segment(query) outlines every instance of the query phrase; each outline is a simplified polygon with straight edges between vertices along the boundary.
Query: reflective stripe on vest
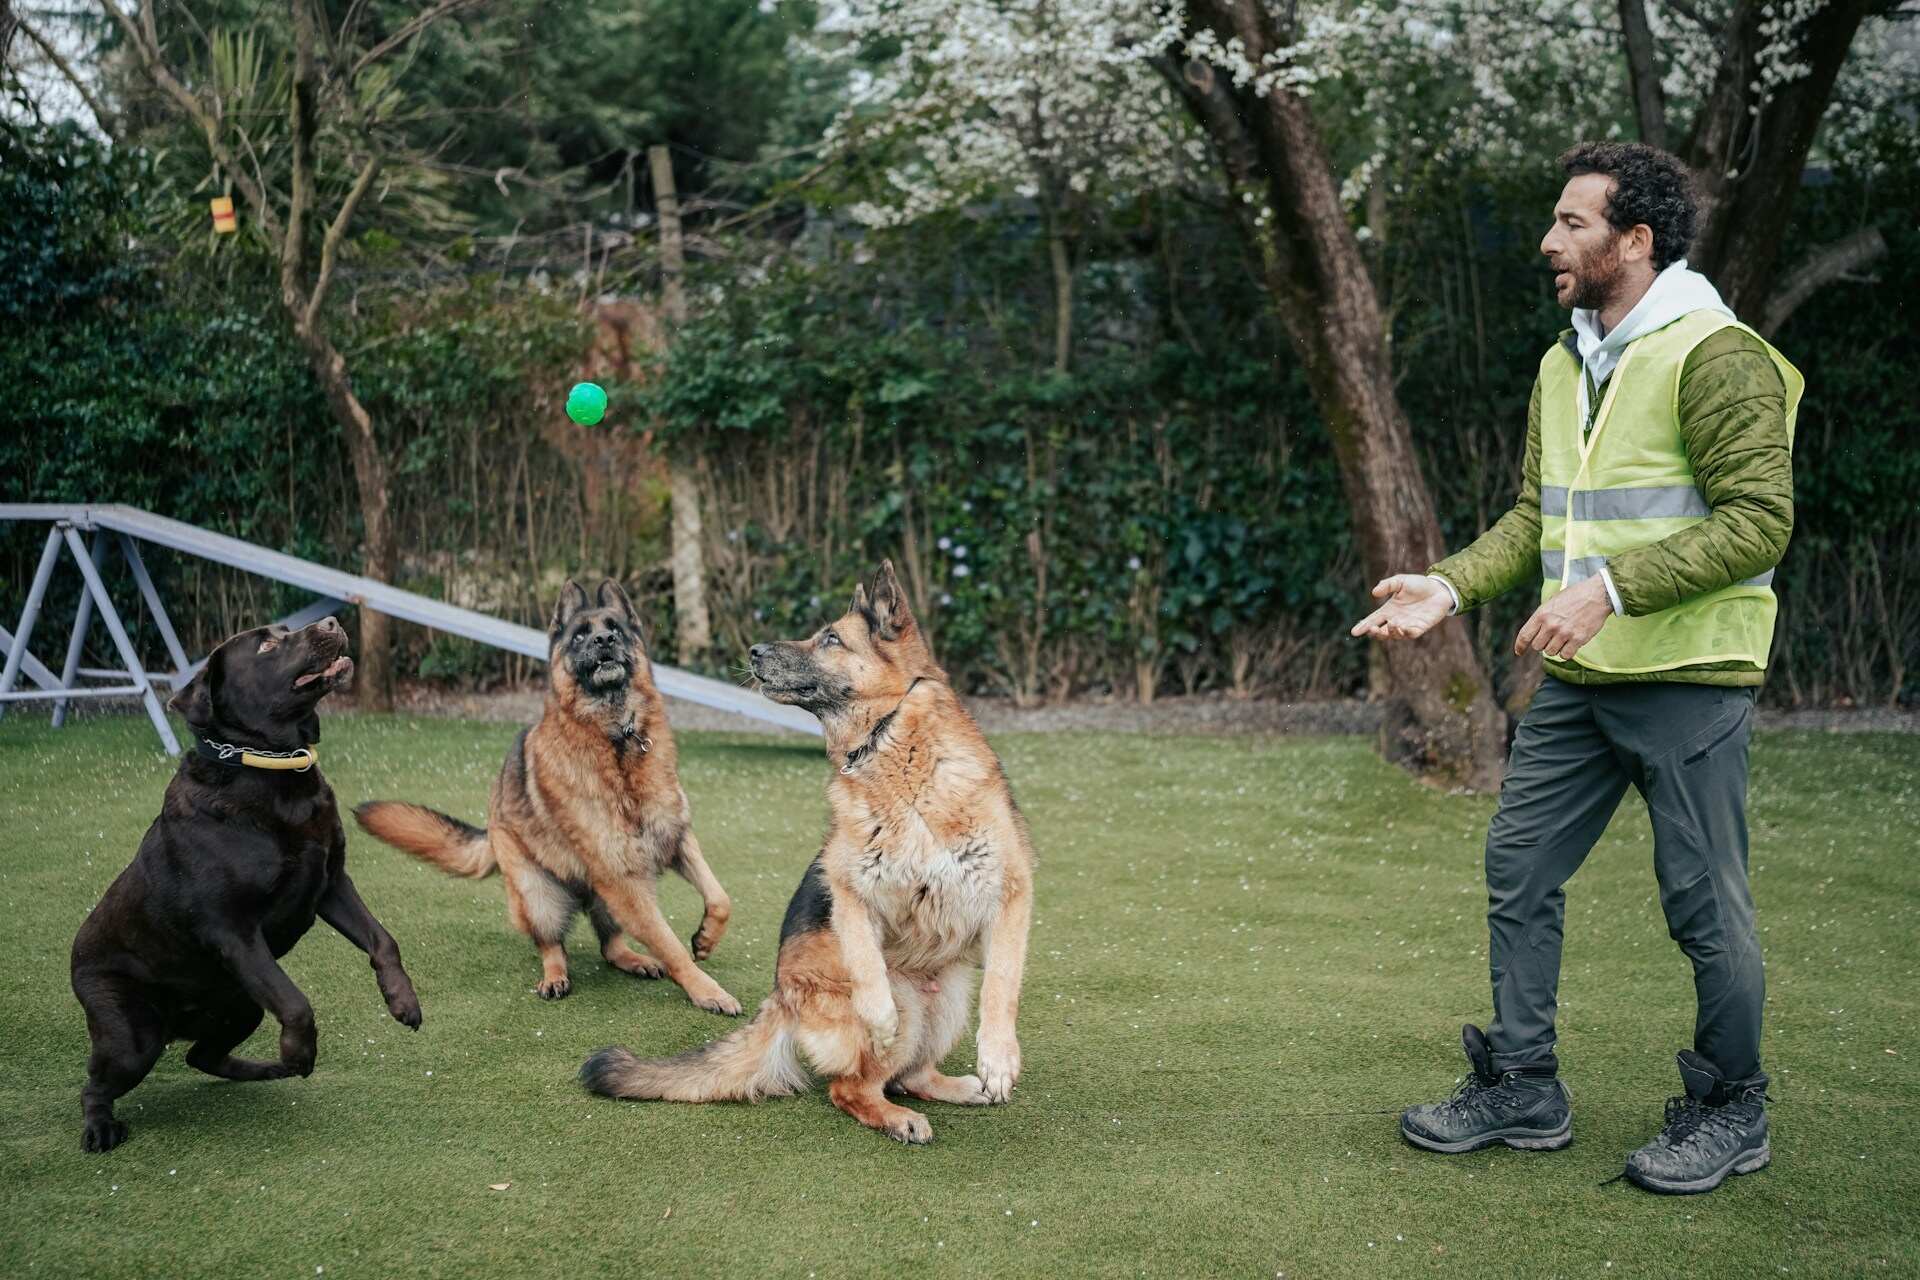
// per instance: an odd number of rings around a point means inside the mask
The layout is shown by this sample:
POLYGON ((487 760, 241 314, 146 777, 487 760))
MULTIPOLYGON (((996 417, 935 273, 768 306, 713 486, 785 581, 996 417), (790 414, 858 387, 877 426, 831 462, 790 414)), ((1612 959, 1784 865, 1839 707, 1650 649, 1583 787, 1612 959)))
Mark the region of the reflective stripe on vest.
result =
POLYGON ((1579 491, 1571 493, 1565 486, 1542 486, 1541 507, 1543 515, 1569 516, 1569 499, 1571 495, 1571 518, 1578 520, 1615 520, 1690 516, 1704 518, 1712 511, 1704 496, 1693 485, 1579 491))
MULTIPOLYGON (((1604 556, 1577 557, 1571 564, 1567 562, 1563 551, 1542 551, 1541 566, 1543 579, 1562 582, 1563 586, 1569 586, 1597 575, 1608 558, 1604 556)), ((1739 585, 1750 586, 1771 586, 1776 570, 1770 569, 1761 574, 1745 580, 1739 585)))
MULTIPOLYGON (((1541 363, 1541 560, 1544 602, 1559 591, 1598 574, 1609 559, 1661 540, 1706 519, 1712 510, 1697 485, 1678 427, 1678 383, 1687 357, 1705 338, 1734 323, 1718 312, 1696 312, 1629 343, 1605 388, 1590 429, 1583 432, 1577 405, 1582 370, 1578 357, 1557 344, 1541 363)), ((1648 673, 1699 664, 1765 669, 1777 610, 1770 571, 1642 617, 1612 616, 1572 660, 1582 667, 1614 673, 1648 673)), ((1789 442, 1795 426, 1804 379, 1772 346, 1765 346, 1784 382, 1789 442)))

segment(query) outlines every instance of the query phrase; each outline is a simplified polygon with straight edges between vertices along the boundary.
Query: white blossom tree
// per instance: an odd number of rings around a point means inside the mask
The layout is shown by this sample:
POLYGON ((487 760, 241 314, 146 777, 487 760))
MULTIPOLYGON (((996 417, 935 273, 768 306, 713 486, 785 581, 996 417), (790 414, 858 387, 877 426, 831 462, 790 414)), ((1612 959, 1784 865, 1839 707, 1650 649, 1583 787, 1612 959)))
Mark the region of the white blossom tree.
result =
POLYGON ((887 157, 883 192, 850 208, 850 216, 869 226, 897 226, 934 212, 1008 195, 1034 201, 1044 225, 1055 302, 1054 369, 1065 374, 1071 365, 1074 279, 1078 246, 1090 222, 1107 203, 1176 181, 1183 153, 1190 165, 1205 159, 1173 96, 1154 73, 1149 60, 1178 33, 1139 4, 1069 0, 879 0, 834 8, 820 31, 844 52, 896 47, 899 54, 856 83, 852 101, 833 126, 828 142, 843 152, 876 150, 887 157))

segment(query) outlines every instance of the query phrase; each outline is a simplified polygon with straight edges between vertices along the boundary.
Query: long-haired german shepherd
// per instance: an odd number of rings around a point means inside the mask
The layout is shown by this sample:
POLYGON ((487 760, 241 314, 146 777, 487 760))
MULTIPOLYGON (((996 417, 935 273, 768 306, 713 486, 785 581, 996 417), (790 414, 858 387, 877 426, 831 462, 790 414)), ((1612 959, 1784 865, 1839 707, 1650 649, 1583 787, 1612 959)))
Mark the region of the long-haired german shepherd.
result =
POLYGON ((925 1143, 933 1136, 926 1116, 886 1100, 886 1092, 956 1104, 1006 1102, 1022 1068, 1015 1023, 1030 921, 1034 859, 1029 834, 997 759, 929 652, 888 561, 868 588, 857 588, 849 612, 808 639, 753 646, 752 668, 767 696, 818 714, 835 769, 827 786, 833 820, 824 848, 808 868, 785 914, 772 993, 746 1028, 679 1057, 642 1061, 623 1048, 601 1049, 582 1066, 586 1086, 608 1096, 686 1101, 747 1100, 795 1092, 805 1083, 796 1052, 829 1079, 831 1101, 856 1119, 903 1142, 925 1143), (976 1075, 948 1077, 937 1066, 966 1028, 974 969, 984 961, 976 1075))
POLYGON ((639 977, 670 976, 698 1007, 731 1016, 742 1012, 739 1002, 696 965, 718 946, 731 912, 730 900, 706 863, 691 828, 689 804, 677 778, 675 745, 644 647, 638 615, 619 583, 602 581, 594 601, 572 580, 565 587, 550 624, 549 693, 541 720, 517 738, 491 790, 487 828, 480 829, 421 805, 378 800, 357 806, 354 817, 369 834, 457 875, 476 878, 502 871, 511 921, 538 946, 544 972, 537 993, 559 999, 571 990, 564 939, 578 911, 587 910, 607 963, 639 977), (684 876, 701 894, 706 910, 688 953, 656 905, 656 880, 668 868, 684 876), (622 932, 647 950, 629 948, 622 932))

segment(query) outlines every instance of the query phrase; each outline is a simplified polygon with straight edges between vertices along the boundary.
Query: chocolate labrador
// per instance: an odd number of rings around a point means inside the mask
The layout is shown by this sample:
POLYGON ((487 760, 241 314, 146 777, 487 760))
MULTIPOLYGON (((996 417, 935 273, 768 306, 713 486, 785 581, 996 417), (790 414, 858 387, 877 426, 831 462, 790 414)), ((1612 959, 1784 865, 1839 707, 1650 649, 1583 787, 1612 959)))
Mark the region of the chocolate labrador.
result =
POLYGON ((317 766, 312 746, 320 738, 317 703, 350 682, 353 670, 344 630, 332 617, 296 632, 276 624, 244 632, 224 642, 169 705, 187 719, 195 736, 132 863, 109 887, 80 929, 72 953, 72 986, 85 1012, 92 1047, 83 1099, 83 1149, 106 1152, 125 1140, 128 1126, 114 1117, 113 1102, 146 1077, 170 1040, 190 1039, 187 1063, 210 1074, 236 1081, 310 1075, 317 1054, 313 1007, 277 963, 320 917, 368 954, 391 1016, 413 1029, 421 1024, 420 1007, 394 941, 365 905, 344 869, 345 839, 332 791, 317 766), (259 1025, 265 1009, 281 1024, 278 1061, 243 1060, 231 1054, 259 1025))

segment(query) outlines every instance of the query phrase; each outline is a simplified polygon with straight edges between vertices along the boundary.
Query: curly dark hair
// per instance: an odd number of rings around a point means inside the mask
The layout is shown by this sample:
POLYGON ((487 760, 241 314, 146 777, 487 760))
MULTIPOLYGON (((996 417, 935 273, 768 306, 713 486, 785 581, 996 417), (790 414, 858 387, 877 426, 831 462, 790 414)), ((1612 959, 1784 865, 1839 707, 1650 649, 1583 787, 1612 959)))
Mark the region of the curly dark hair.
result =
POLYGON ((1598 173, 1613 181, 1605 212, 1610 225, 1621 234, 1640 224, 1648 225, 1653 237, 1653 266, 1657 272, 1686 255, 1695 234, 1699 208, 1690 171, 1676 156, 1640 142, 1588 141, 1576 145, 1560 155, 1559 162, 1569 177, 1598 173))

